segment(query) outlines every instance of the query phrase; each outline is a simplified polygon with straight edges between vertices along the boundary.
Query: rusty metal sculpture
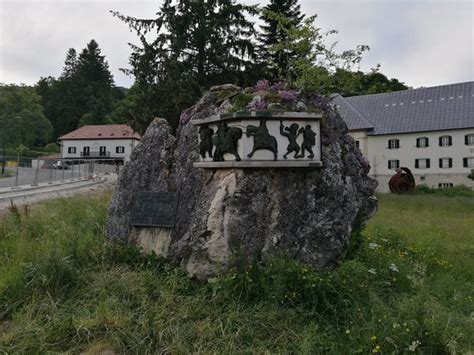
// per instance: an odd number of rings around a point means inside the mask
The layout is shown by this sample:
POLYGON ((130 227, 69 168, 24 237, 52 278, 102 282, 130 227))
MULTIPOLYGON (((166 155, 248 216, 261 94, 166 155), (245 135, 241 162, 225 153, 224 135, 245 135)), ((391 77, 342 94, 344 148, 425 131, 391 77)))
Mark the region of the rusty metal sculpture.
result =
POLYGON ((391 192, 400 194, 403 193, 410 193, 414 191, 416 186, 414 177, 411 171, 407 167, 396 168, 396 173, 390 180, 388 184, 391 192))

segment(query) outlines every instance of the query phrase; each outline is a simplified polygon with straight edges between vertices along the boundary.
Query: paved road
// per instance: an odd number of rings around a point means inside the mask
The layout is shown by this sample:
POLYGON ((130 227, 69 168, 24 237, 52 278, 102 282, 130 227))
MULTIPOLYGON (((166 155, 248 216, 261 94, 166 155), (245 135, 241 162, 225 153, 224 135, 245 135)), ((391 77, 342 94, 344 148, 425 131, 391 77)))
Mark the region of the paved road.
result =
MULTIPOLYGON (((73 171, 72 169, 64 170, 44 169, 40 169, 38 173, 38 183, 44 182, 57 181, 70 179, 79 177, 79 173, 78 169, 79 165, 75 165, 73 171)), ((31 168, 25 168, 21 167, 19 170, 18 181, 18 185, 28 185, 33 183, 35 178, 35 169, 31 168)), ((0 188, 5 187, 11 187, 16 185, 16 176, 6 178, 0 178, 0 188)), ((87 165, 81 165, 81 176, 85 175, 87 171, 87 165)))

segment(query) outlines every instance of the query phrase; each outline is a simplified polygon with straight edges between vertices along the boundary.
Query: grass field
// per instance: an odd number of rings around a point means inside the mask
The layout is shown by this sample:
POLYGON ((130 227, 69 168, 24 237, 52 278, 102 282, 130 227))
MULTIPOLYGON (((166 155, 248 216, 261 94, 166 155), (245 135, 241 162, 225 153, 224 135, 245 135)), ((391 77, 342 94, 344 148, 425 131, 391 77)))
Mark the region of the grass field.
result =
POLYGON ((0 353, 32 353, 63 352, 92 354, 107 350, 119 353, 212 353, 385 354, 393 353, 460 354, 474 350, 474 305, 473 295, 474 273, 474 198, 429 196, 380 196, 380 210, 360 236, 356 236, 350 254, 338 269, 330 273, 317 272, 284 258, 277 258, 265 265, 253 265, 244 273, 217 278, 206 284, 190 280, 179 270, 152 256, 143 256, 134 248, 108 243, 103 236, 106 208, 110 195, 93 199, 80 197, 52 201, 36 206, 34 210, 15 211, 0 221, 0 353))

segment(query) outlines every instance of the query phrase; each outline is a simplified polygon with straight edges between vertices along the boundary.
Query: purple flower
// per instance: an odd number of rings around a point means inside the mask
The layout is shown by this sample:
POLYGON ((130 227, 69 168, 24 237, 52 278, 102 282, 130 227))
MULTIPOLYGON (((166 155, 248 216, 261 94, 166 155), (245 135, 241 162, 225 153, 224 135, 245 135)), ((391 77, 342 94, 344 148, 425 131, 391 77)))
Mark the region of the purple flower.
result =
POLYGON ((347 134, 346 134, 343 139, 346 144, 353 144, 354 142, 354 141, 353 137, 347 134))
POLYGON ((270 83, 268 80, 265 79, 257 81, 256 86, 255 84, 255 89, 259 91, 267 91, 269 89, 270 83))
POLYGON ((284 90, 286 83, 282 81, 278 81, 278 82, 272 84, 270 88, 273 91, 278 92, 284 90))
POLYGON ((283 90, 278 92, 279 96, 283 101, 293 102, 297 99, 299 94, 297 91, 291 90, 283 90))
POLYGON ((181 124, 185 124, 188 123, 191 117, 191 110, 189 109, 187 109, 181 113, 180 118, 180 122, 181 124))
POLYGON ((363 170, 364 174, 368 174, 370 170, 370 164, 367 158, 361 154, 359 154, 358 153, 357 158, 363 170))
POLYGON ((329 97, 318 94, 311 94, 308 98, 312 105, 316 107, 325 111, 331 109, 330 101, 329 97))
POLYGON ((261 111, 267 109, 268 104, 265 100, 261 99, 259 99, 251 102, 248 106, 249 109, 253 111, 261 111))

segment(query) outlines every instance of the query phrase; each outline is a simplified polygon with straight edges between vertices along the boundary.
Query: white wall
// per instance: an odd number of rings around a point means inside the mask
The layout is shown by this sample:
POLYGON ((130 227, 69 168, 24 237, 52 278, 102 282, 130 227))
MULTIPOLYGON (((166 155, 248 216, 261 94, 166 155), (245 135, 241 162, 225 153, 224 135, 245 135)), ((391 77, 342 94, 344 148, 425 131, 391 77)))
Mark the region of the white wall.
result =
POLYGON ((456 185, 463 184, 474 188, 474 182, 466 177, 472 169, 463 167, 463 157, 474 157, 474 146, 465 146, 465 134, 474 134, 474 129, 464 129, 462 130, 454 130, 396 134, 376 136, 367 136, 365 132, 357 131, 350 132, 354 139, 361 141, 360 149, 370 162, 371 170, 369 174, 377 178, 380 184, 379 191, 388 191, 386 185, 390 177, 396 173, 388 168, 388 160, 400 160, 400 167, 408 167, 414 174, 417 184, 425 184, 432 187, 438 187, 438 183, 452 183, 456 185), (415 169, 415 159, 426 159, 430 159, 430 169, 415 169), (452 139, 452 145, 447 147, 439 147, 439 136, 450 135, 452 139), (429 146, 425 148, 416 148, 416 140, 420 137, 429 137, 429 146), (452 168, 439 168, 439 158, 452 158, 452 168), (388 149, 388 143, 389 139, 400 139, 400 149, 388 149))
POLYGON ((352 131, 348 133, 353 137, 353 139, 359 144, 359 148, 365 157, 368 157, 368 137, 366 131, 352 131))
POLYGON ((97 156, 101 146, 106 146, 106 152, 110 152, 110 158, 122 158, 126 161, 128 161, 133 148, 137 145, 139 141, 135 139, 111 139, 97 140, 90 139, 86 140, 62 140, 62 152, 61 154, 62 158, 82 158, 81 154, 85 146, 89 146, 91 154, 95 157, 97 153, 97 156), (124 148, 124 153, 116 153, 116 147, 123 146, 124 148), (76 153, 68 153, 68 147, 76 147, 76 153))

